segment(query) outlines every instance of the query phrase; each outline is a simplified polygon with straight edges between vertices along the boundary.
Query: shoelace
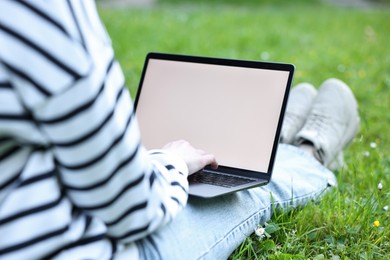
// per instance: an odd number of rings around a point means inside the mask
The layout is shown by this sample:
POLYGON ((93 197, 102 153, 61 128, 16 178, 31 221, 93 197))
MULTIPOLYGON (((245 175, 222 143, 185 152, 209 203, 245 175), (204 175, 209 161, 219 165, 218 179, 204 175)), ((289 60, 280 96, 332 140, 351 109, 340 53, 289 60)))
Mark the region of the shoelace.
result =
POLYGON ((284 120, 284 124, 287 125, 288 125, 292 124, 298 120, 300 120, 300 117, 297 115, 293 113, 286 113, 284 120))
POLYGON ((325 132, 326 133, 329 133, 332 123, 331 118, 325 114, 323 114, 312 112, 309 116, 307 120, 306 127, 309 129, 311 129, 317 132, 319 136, 323 136, 325 132))
MULTIPOLYGON (((332 119, 327 115, 314 112, 312 112, 307 119, 306 128, 316 132, 319 138, 323 139, 328 137, 329 133, 332 133, 332 119)), ((317 151, 318 155, 322 161, 324 161, 325 155, 325 151, 321 148, 320 147, 317 151)))

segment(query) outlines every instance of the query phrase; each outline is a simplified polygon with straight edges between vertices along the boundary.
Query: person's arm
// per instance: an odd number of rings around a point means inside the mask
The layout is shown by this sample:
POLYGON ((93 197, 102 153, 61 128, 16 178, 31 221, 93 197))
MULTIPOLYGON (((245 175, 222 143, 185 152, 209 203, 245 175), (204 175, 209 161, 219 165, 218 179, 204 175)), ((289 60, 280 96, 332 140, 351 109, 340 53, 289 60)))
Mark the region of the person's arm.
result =
POLYGON ((1 62, 8 72, 14 87, 39 128, 46 143, 28 145, 40 146, 52 152, 57 165, 59 182, 76 208, 103 221, 107 227, 107 234, 112 238, 127 242, 146 236, 172 219, 186 203, 188 184, 187 178, 188 168, 192 171, 210 163, 215 165, 215 159, 190 147, 185 148, 184 153, 180 144, 174 143, 162 150, 147 152, 141 143, 140 135, 130 96, 124 85, 124 79, 119 64, 115 61, 110 43, 98 18, 92 1, 58 1, 42 4, 38 1, 3 1, 0 6, 3 10, 0 49, 1 62), (198 155, 194 162, 194 157, 187 156, 193 152, 198 155))

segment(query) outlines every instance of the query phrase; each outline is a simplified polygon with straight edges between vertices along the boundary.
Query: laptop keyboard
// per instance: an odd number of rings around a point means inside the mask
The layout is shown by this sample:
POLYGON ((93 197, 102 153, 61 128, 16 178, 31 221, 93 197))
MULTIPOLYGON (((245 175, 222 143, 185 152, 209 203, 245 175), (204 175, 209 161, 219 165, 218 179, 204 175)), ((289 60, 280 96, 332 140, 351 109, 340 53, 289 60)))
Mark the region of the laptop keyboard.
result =
POLYGON ((190 183, 201 183, 214 185, 223 187, 230 188, 256 181, 253 179, 243 178, 235 176, 220 174, 212 172, 198 172, 193 174, 188 177, 190 183))

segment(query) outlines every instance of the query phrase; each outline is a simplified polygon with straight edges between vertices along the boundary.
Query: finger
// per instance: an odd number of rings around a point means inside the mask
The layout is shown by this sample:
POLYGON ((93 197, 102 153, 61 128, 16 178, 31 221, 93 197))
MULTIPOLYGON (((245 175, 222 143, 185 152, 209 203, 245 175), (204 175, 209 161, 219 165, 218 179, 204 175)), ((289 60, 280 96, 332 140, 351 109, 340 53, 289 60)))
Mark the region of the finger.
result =
POLYGON ((196 149, 196 152, 200 155, 206 155, 207 154, 204 150, 198 149, 196 149))
POLYGON ((208 155, 204 155, 205 163, 205 165, 211 165, 209 166, 213 169, 217 169, 218 167, 218 162, 216 160, 215 156, 210 154, 206 154, 208 155))

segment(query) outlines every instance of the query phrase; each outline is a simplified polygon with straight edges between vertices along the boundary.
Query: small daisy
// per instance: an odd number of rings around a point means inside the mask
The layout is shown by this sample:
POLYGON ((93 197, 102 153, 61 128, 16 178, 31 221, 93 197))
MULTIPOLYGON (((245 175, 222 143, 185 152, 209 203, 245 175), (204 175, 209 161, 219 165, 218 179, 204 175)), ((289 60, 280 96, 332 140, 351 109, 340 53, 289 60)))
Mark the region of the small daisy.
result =
POLYGON ((374 149, 378 146, 377 145, 375 142, 371 142, 370 145, 371 148, 374 149))
POLYGON ((266 51, 263 51, 260 56, 262 60, 268 60, 270 58, 270 54, 266 51))
POLYGON ((383 211, 387 211, 389 207, 387 206, 389 205, 387 205, 383 207, 383 211))
POLYGON ((259 226, 255 229, 255 234, 261 239, 265 237, 265 229, 263 227, 259 226))
POLYGON ((379 191, 381 191, 383 187, 383 186, 381 182, 380 181, 377 187, 379 191))

